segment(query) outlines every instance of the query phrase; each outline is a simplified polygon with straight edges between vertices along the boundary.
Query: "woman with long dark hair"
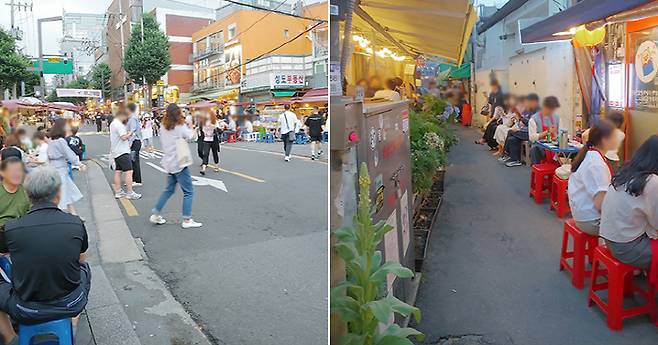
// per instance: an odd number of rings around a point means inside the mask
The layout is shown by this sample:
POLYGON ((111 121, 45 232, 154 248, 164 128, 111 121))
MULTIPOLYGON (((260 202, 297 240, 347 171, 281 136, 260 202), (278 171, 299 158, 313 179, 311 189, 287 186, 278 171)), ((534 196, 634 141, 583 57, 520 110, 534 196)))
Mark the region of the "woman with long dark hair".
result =
POLYGON ((588 140, 572 161, 572 173, 569 178, 568 185, 568 193, 571 212, 576 223, 580 230, 592 235, 598 235, 601 216, 601 206, 609 186, 613 171, 604 154, 609 150, 614 149, 617 145, 614 135, 615 126, 607 120, 603 120, 591 127, 588 140))
POLYGON ((66 139, 66 120, 62 119, 56 119, 52 127, 49 132, 50 141, 48 145, 48 158, 50 166, 56 168, 62 181, 60 201, 58 207, 63 210, 68 210, 69 213, 76 215, 78 214, 73 204, 78 201, 83 197, 80 191, 72 179, 69 173, 69 164, 80 167, 81 172, 85 170, 86 166, 80 162, 79 158, 70 148, 66 139))
POLYGON ((651 256, 650 239, 658 239, 658 135, 653 135, 643 143, 633 156, 614 176, 603 203, 600 236, 604 238, 613 256, 622 262, 643 269, 649 269, 651 262, 651 256))
POLYGON ((219 173, 218 163, 219 165, 219 146, 220 148, 219 139, 219 124, 215 115, 207 111, 201 118, 199 124, 200 130, 201 152, 202 163, 200 173, 204 176, 209 162, 209 158, 211 151, 215 164, 214 171, 219 173))
POLYGON ((191 156, 189 162, 182 162, 182 157, 179 157, 179 146, 184 145, 188 145, 187 141, 192 140, 195 134, 191 123, 187 124, 177 104, 172 103, 167 106, 163 122, 160 139, 164 155, 161 161, 161 164, 168 174, 167 181, 167 186, 160 196, 153 209, 149 220, 152 223, 161 225, 167 222, 162 216, 161 212, 166 203, 175 191, 177 183, 183 192, 182 213, 182 229, 202 227, 202 224, 194 221, 192 217, 193 185, 189 167, 191 163, 191 156))

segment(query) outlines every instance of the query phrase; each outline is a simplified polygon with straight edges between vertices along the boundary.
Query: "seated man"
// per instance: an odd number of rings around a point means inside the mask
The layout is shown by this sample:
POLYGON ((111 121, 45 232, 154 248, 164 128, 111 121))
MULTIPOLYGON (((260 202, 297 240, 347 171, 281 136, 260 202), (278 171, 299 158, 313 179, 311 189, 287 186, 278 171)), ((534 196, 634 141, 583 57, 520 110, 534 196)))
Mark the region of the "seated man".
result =
MULTIPOLYGON (((552 138, 555 138, 560 125, 559 120, 559 116, 554 112, 560 105, 556 97, 552 96, 548 96, 544 100, 540 111, 532 116, 528 122, 528 141, 533 144, 530 149, 530 157, 532 165, 537 164, 545 157, 544 149, 535 142, 546 139, 550 133, 552 138)), ((511 159, 506 164, 507 167, 521 166, 520 155, 511 159), (518 158, 520 160, 514 160, 518 158)), ((518 152, 520 152, 520 144, 519 146, 518 152)))
MULTIPOLYGON (((26 216, 7 222, 0 234, 0 252, 9 253, 12 261, 12 283, 0 278, 0 309, 20 324, 32 324, 67 318, 74 318, 80 314, 86 305, 91 281, 90 267, 85 263, 88 240, 86 229, 79 217, 61 211, 57 206, 61 195, 61 179, 56 169, 48 167, 40 167, 27 175, 24 184, 25 190, 33 206, 26 216)), ((5 315, 0 318, 0 330, 6 342, 10 341, 15 335, 5 315)))
POLYGON ((523 111, 515 126, 510 129, 505 140, 503 150, 503 155, 498 160, 501 162, 511 162, 515 165, 520 164, 521 146, 524 141, 528 141, 528 124, 531 117, 539 111, 539 99, 538 95, 534 93, 530 93, 525 97, 525 101, 523 105, 524 110, 523 111))

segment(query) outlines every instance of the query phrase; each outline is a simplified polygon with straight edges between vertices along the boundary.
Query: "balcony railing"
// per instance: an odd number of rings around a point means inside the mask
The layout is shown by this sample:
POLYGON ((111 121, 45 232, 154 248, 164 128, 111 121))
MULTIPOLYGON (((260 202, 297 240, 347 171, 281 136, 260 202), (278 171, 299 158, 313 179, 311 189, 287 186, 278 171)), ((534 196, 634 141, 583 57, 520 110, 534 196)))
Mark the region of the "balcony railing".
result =
POLYGON ((224 50, 224 46, 223 44, 221 45, 211 46, 199 51, 195 53, 190 54, 189 58, 189 62, 191 63, 216 54, 222 54, 224 50))

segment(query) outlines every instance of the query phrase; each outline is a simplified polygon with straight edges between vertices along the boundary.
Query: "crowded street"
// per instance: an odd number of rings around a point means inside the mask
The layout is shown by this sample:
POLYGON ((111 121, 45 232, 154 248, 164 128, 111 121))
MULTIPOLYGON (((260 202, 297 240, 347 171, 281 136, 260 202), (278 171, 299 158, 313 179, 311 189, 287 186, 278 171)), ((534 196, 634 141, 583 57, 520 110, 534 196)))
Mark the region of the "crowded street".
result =
MULTIPOLYGON (((141 152, 142 187, 134 187, 143 197, 138 200, 120 199, 121 210, 132 235, 142 247, 149 264, 163 280, 173 295, 188 311, 210 339, 217 343, 288 344, 294 341, 311 344, 315 339, 326 335, 322 327, 322 311, 326 309, 322 286, 326 271, 326 226, 326 214, 320 205, 326 201, 326 160, 310 160, 309 145, 295 145, 291 162, 284 162, 280 151, 281 143, 227 143, 222 145, 220 153, 220 172, 208 172, 203 178, 198 172, 198 164, 191 169, 195 186, 194 219, 204 224, 200 229, 180 229, 180 191, 172 198, 169 209, 165 208, 162 214, 170 222, 160 226, 149 223, 148 216, 167 178, 160 165, 162 151, 155 149, 153 156, 141 152), (305 317, 286 316, 284 310, 297 309, 314 310, 305 317), (294 196, 294 202, 283 201, 282 190, 287 190, 286 198, 294 196), (212 300, 206 297, 211 290, 217 292, 212 300)), ((89 126, 81 128, 81 137, 86 144, 91 164, 98 164, 111 184, 112 172, 108 167, 109 139, 107 133, 98 134, 89 126)), ((127 308, 129 314, 143 312, 135 300, 127 308)), ((159 147, 157 136, 153 146, 159 147)))

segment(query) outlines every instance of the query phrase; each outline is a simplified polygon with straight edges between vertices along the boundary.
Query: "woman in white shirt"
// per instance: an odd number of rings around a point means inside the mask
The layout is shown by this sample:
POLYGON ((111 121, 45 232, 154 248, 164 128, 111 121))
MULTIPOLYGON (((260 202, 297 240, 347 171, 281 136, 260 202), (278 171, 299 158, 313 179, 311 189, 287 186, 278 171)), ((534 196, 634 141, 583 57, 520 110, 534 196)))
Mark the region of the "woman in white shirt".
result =
POLYGON ((208 112, 203 115, 203 123, 199 123, 201 127, 202 143, 201 153, 202 163, 200 174, 205 175, 206 170, 209 160, 210 153, 212 153, 215 164, 214 171, 219 173, 218 163, 219 165, 219 125, 216 116, 212 113, 208 112))
POLYGON ((622 262, 643 269, 649 269, 651 262, 651 239, 658 239, 658 135, 653 135, 643 143, 633 156, 615 175, 609 188, 602 206, 602 214, 600 230, 600 236, 604 238, 613 256, 622 262))
POLYGON ((142 121, 142 142, 143 146, 150 155, 153 155, 154 148, 152 140, 153 134, 153 121, 150 115, 146 114, 142 121))
POLYGON ((376 91, 373 98, 379 98, 386 99, 392 101, 400 101, 401 97, 400 93, 396 89, 402 84, 402 80, 398 78, 391 78, 387 80, 386 85, 387 89, 376 91))
POLYGON ((569 178, 568 185, 568 193, 571 212, 576 224, 580 230, 592 235, 598 235, 601 216, 601 206, 612 177, 612 168, 605 158, 604 153, 615 147, 616 143, 614 139, 614 125, 605 119, 591 127, 589 139, 575 157, 572 163, 572 173, 569 178))
POLYGON ((162 166, 168 174, 167 179, 167 186, 160 196, 153 209, 152 214, 149 219, 151 223, 160 225, 166 223, 166 220, 162 217, 161 212, 169 198, 174 194, 177 183, 183 192, 182 211, 182 228, 198 228, 203 224, 193 221, 192 216, 193 186, 189 165, 191 165, 191 155, 188 151, 189 160, 183 163, 183 157, 179 157, 180 150, 185 149, 190 150, 187 141, 192 140, 195 135, 192 123, 186 123, 185 118, 182 116, 180 108, 174 102, 167 106, 160 138, 162 149, 164 153, 161 163, 162 166))

